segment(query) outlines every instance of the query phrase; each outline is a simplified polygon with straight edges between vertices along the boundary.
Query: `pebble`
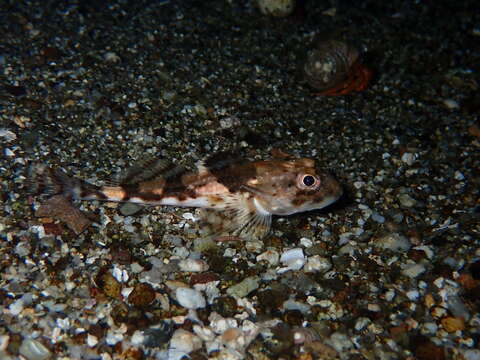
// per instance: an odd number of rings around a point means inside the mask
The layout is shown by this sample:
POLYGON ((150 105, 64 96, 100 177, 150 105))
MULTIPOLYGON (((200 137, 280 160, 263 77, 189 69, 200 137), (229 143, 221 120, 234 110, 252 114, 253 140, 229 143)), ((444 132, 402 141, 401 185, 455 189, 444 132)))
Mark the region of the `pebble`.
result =
POLYGON ((16 316, 20 314, 24 308, 24 304, 22 299, 18 299, 9 305, 9 310, 11 315, 16 316))
POLYGON ((301 248, 295 248, 286 251, 282 254, 280 258, 280 262, 286 266, 286 267, 279 269, 278 272, 281 273, 285 272, 289 270, 299 270, 303 267, 306 262, 306 257, 305 257, 301 248))
POLYGON ((404 236, 397 233, 389 233, 377 239, 374 244, 375 247, 383 249, 388 249, 392 251, 399 252, 407 251, 410 249, 411 245, 410 241, 404 236))
POLYGON ((342 353, 346 352, 347 351, 353 347, 353 343, 352 342, 348 336, 339 332, 334 332, 330 337, 327 342, 327 344, 333 347, 337 352, 342 353))
POLYGON ((415 278, 417 277, 426 271, 426 269, 424 265, 419 263, 420 264, 409 264, 404 267, 401 272, 404 275, 411 278, 415 278))
POLYGON ((129 303, 139 307, 144 307, 150 305, 155 299, 156 293, 152 286, 148 283, 138 283, 134 288, 132 292, 129 294, 128 299, 129 303))
POLYGON ((179 267, 181 271, 188 272, 204 272, 208 270, 209 268, 208 264, 204 261, 199 259, 195 259, 187 258, 188 259, 181 260, 178 264, 179 267))
POLYGON ((279 262, 280 256, 278 252, 275 250, 268 250, 264 252, 256 257, 257 262, 264 260, 271 264, 269 265, 276 266, 279 262))
POLYGON ((104 54, 104 57, 105 61, 115 63, 120 61, 121 60, 119 56, 116 53, 112 52, 108 52, 104 54))
POLYGON ((373 221, 374 221, 378 223, 383 224, 385 221, 385 217, 381 215, 376 212, 373 212, 371 217, 373 221))
POLYGON ((465 323, 463 319, 464 318, 456 317, 446 317, 441 320, 442 327, 448 332, 451 333, 460 330, 460 331, 465 329, 465 323))
POLYGON ((454 109, 458 109, 460 107, 457 101, 456 101, 452 99, 445 99, 444 98, 443 103, 447 109, 453 110, 454 109))
POLYGON ((313 246, 313 241, 311 239, 304 237, 303 236, 300 240, 300 244, 306 248, 308 248, 312 246, 313 246))
POLYGON ((19 354, 23 356, 29 360, 44 360, 50 358, 51 354, 49 350, 43 344, 36 340, 32 339, 24 339, 21 344, 19 350, 19 354))
POLYGON ((305 272, 321 272, 323 273, 328 271, 332 268, 332 264, 328 258, 322 257, 318 255, 314 255, 316 256, 309 257, 305 266, 304 269, 305 272))
POLYGON ((119 209, 119 212, 124 216, 129 216, 133 215, 137 213, 145 207, 143 206, 138 204, 132 203, 127 202, 127 203, 122 204, 119 209))
POLYGON ((246 296, 251 292, 257 289, 258 289, 260 282, 260 278, 257 276, 252 276, 246 278, 241 282, 235 285, 234 285, 227 289, 227 294, 234 297, 241 298, 246 296))
POLYGON ((426 322, 428 323, 424 323, 422 329, 422 333, 427 334, 434 334, 437 332, 438 328, 437 324, 433 322, 426 322))
POLYGON ((412 153, 406 152, 402 155, 401 159, 402 161, 403 162, 410 166, 414 163, 416 159, 416 155, 412 153))
POLYGON ((416 205, 417 201, 407 194, 400 194, 398 197, 399 203, 400 201, 401 206, 408 208, 414 207, 416 205))
POLYGON ((193 351, 200 349, 202 346, 202 342, 200 338, 196 335, 190 332, 183 329, 177 329, 173 334, 171 339, 169 348, 182 352, 187 353, 187 354, 193 351))
POLYGON ((467 349, 469 350, 464 350, 462 355, 465 360, 480 360, 480 350, 478 349, 467 349))
POLYGON ((181 288, 177 288, 175 292, 178 303, 182 306, 188 309, 195 309, 204 308, 206 305, 206 301, 203 295, 199 292, 193 289, 189 288, 179 287, 181 288))
POLYGON ((372 322, 371 321, 369 318, 364 317, 359 317, 355 323, 355 327, 354 325, 356 331, 359 331, 363 329, 372 322))
POLYGON ((413 301, 417 301, 420 295, 418 291, 416 290, 410 290, 412 291, 408 291, 406 294, 409 299, 413 301))

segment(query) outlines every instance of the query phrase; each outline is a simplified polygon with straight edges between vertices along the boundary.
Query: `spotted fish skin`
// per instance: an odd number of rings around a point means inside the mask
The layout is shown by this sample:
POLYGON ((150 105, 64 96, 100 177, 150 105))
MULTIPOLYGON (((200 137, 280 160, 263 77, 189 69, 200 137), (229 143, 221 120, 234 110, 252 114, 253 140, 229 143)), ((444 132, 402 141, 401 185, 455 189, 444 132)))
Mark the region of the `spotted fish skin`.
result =
POLYGON ((216 156, 198 164, 193 172, 163 160, 151 160, 131 168, 114 184, 107 186, 98 186, 69 176, 59 169, 54 170, 42 165, 34 165, 31 176, 34 184, 33 193, 45 191, 51 194, 60 194, 80 200, 97 200, 115 202, 130 202, 148 205, 154 205, 204 208, 202 222, 211 233, 235 235, 248 239, 261 239, 269 232, 272 215, 286 215, 323 208, 336 201, 342 194, 342 189, 339 183, 326 172, 316 169, 314 160, 303 158, 290 160, 242 161, 229 161, 216 156))

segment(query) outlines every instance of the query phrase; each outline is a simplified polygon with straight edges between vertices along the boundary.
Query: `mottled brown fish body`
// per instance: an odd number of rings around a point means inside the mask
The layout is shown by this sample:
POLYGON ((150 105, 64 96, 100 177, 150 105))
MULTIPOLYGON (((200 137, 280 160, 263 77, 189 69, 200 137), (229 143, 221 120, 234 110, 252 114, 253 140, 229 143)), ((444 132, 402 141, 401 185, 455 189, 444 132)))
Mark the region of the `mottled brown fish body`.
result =
POLYGON ((207 211, 204 219, 213 226, 214 231, 249 238, 261 238, 270 230, 271 215, 285 215, 322 208, 337 200, 342 194, 342 187, 331 175, 315 168, 315 161, 306 158, 291 160, 272 160, 251 162, 207 161, 198 165, 196 170, 190 172, 161 160, 145 162, 143 166, 136 166, 128 170, 115 186, 105 186, 101 187, 70 177, 58 170, 54 171, 42 166, 36 167, 35 175, 41 185, 50 189, 50 193, 61 193, 83 200, 99 200, 121 202, 132 202, 151 205, 168 205, 212 209, 214 213, 207 211))

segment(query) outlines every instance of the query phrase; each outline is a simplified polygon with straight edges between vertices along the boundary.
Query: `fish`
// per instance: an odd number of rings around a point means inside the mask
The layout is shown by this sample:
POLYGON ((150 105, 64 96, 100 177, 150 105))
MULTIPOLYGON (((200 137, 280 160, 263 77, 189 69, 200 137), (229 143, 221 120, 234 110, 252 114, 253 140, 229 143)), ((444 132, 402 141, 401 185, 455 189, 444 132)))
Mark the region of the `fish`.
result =
POLYGON ((243 239, 262 239, 269 233, 273 216, 285 216, 326 207, 339 199, 343 192, 342 187, 338 181, 326 171, 317 168, 315 160, 307 158, 261 160, 262 161, 231 160, 224 154, 220 153, 197 163, 194 169, 190 170, 163 159, 151 159, 137 164, 125 171, 118 179, 105 185, 97 185, 68 175, 61 169, 53 169, 43 164, 34 164, 30 172, 31 184, 31 193, 61 194, 69 199, 82 200, 94 200, 110 202, 128 202, 145 205, 201 208, 200 225, 205 232, 216 236, 223 235, 237 236, 243 239))

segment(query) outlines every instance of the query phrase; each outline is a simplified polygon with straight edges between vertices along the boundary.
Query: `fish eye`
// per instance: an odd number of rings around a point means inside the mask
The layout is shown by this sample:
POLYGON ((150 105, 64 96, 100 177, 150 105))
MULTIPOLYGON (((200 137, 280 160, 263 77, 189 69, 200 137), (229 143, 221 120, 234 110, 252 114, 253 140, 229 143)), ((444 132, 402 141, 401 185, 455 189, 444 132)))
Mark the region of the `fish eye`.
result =
POLYGON ((315 178, 313 176, 309 175, 305 175, 303 178, 303 184, 308 187, 312 186, 315 182, 315 178))
POLYGON ((315 189, 320 185, 320 181, 319 178, 313 175, 307 174, 300 174, 298 178, 298 186, 303 189, 315 189))

